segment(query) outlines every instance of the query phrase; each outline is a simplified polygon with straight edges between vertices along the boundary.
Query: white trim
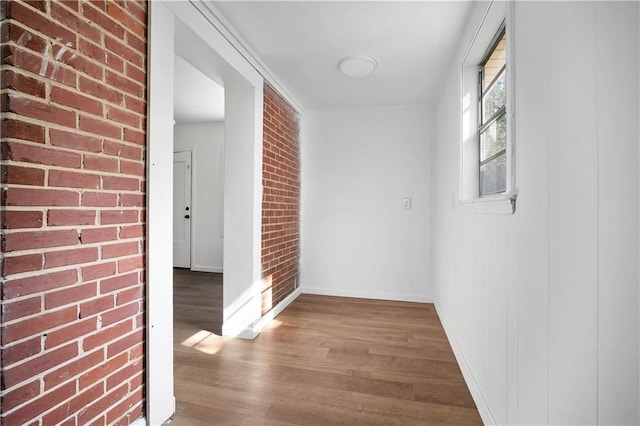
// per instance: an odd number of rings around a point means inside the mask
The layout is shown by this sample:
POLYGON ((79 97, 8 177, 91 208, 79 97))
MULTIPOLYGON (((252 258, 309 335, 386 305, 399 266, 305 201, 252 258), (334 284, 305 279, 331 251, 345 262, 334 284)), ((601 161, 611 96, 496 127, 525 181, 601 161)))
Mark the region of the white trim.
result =
POLYGON ((145 426, 147 425, 147 421, 145 417, 142 417, 130 423, 130 426, 145 426))
POLYGON ((502 214, 509 215, 515 213, 515 205, 516 195, 510 196, 503 194, 501 196, 482 198, 476 198, 468 200, 458 200, 456 204, 456 209, 463 212, 466 212, 482 214, 502 214))
POLYGON ((173 370, 173 288, 172 284, 173 250, 173 232, 165 232, 173 227, 173 191, 167 189, 173 186, 173 72, 164 70, 173 70, 174 30, 174 15, 163 2, 149 3, 149 30, 148 59, 149 63, 147 117, 147 197, 146 222, 147 226, 146 245, 146 318, 145 339, 146 348, 145 367, 146 381, 145 385, 146 413, 150 425, 161 424, 175 413, 174 376, 165 372, 173 370))
POLYGON ((195 36, 205 42, 206 55, 197 54, 186 59, 203 62, 215 61, 225 85, 225 99, 227 114, 225 122, 225 140, 229 142, 225 151, 225 236, 224 249, 225 255, 223 287, 224 321, 233 316, 231 322, 244 328, 260 319, 260 251, 261 241, 263 78, 195 7, 193 3, 181 2, 154 2, 150 5, 148 118, 147 241, 147 302, 146 413, 149 425, 161 424, 175 413, 173 363, 172 231, 172 208, 172 191, 167 191, 172 185, 173 143, 173 61, 176 39, 195 36))
POLYGON ((221 266, 210 266, 192 265, 191 270, 192 271, 197 272, 218 273, 223 273, 223 267, 221 266))
POLYGON ((516 101, 515 80, 515 11, 512 2, 501 0, 491 0, 484 10, 479 5, 470 12, 470 17, 481 16, 480 21, 466 49, 460 65, 459 100, 460 127, 459 162, 459 196, 456 205, 461 211, 484 214, 515 214, 515 203, 517 196, 515 127, 516 129, 515 110, 516 101), (477 114, 479 113, 475 107, 477 95, 475 91, 477 86, 477 58, 487 50, 485 39, 494 35, 498 29, 498 23, 504 22, 506 27, 506 48, 507 66, 506 73, 507 95, 506 107, 507 127, 507 144, 506 148, 507 164, 507 172, 506 192, 492 196, 480 197, 477 179, 479 172, 476 166, 479 153, 473 153, 477 148, 477 114), (470 114, 467 109, 476 112, 470 114), (467 99, 472 94, 471 98, 467 99))
MULTIPOLYGON (((237 310, 240 314, 238 315, 233 315, 224 321, 222 333, 224 337, 230 337, 248 339, 253 339, 258 336, 263 329, 278 315, 301 294, 300 289, 296 289, 268 313, 248 326, 244 323, 244 319, 241 313, 245 308, 245 306, 240 306, 237 310)), ((248 300, 247 305, 252 302, 248 300)))
POLYGON ((300 288, 297 288, 283 300, 275 307, 260 319, 253 327, 253 333, 254 337, 260 334, 269 323, 276 317, 294 301, 301 293, 300 288))
POLYGON ((482 420, 485 425, 496 425, 497 423, 483 395, 470 367, 466 361, 465 357, 454 336, 453 331, 449 326, 443 311, 438 302, 434 304, 444 330, 462 373, 482 420))
POLYGON ((433 296, 418 295, 413 295, 397 293, 376 292, 364 291, 338 290, 319 288, 313 288, 302 286, 300 291, 304 294, 309 294, 329 296, 344 297, 369 299, 384 300, 408 302, 427 303, 433 303, 434 299, 433 296))
POLYGON ((508 124, 507 127, 507 153, 509 156, 507 164, 507 194, 513 198, 514 204, 514 214, 515 212, 515 197, 512 196, 518 192, 516 175, 517 169, 517 161, 516 157, 517 145, 517 139, 516 131, 517 127, 516 116, 517 95, 516 82, 517 77, 515 39, 516 35, 515 8, 515 2, 508 1, 506 5, 505 18, 505 23, 508 27, 506 34, 506 56, 509 63, 509 69, 507 69, 507 99, 506 103, 508 124))
POLYGON ((220 10, 210 2, 193 1, 193 4, 203 15, 238 52, 264 79, 271 86, 300 114, 302 110, 300 105, 289 93, 255 51, 250 46, 246 41, 224 16, 220 10))

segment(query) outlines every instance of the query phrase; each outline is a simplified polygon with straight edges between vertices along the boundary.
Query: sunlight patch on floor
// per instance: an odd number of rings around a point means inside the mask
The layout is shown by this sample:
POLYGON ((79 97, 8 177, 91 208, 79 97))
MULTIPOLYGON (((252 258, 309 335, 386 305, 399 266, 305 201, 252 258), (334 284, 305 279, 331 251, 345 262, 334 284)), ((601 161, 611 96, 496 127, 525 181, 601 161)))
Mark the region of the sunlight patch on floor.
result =
POLYGON ((224 338, 206 330, 200 330, 182 342, 181 345, 192 348, 204 353, 212 355, 216 354, 223 347, 225 339, 224 338))
POLYGON ((266 329, 276 329, 280 327, 283 323, 283 322, 276 319, 272 319, 265 328, 266 329))

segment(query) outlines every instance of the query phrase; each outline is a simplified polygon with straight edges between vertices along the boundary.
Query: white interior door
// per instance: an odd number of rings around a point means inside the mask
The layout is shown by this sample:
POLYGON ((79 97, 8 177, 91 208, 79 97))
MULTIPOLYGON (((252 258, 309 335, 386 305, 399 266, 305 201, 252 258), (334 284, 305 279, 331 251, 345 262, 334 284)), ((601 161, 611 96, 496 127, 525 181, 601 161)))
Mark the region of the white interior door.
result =
POLYGON ((191 152, 174 152, 173 195, 173 267, 191 268, 191 217, 192 213, 191 204, 191 184, 192 179, 191 152))

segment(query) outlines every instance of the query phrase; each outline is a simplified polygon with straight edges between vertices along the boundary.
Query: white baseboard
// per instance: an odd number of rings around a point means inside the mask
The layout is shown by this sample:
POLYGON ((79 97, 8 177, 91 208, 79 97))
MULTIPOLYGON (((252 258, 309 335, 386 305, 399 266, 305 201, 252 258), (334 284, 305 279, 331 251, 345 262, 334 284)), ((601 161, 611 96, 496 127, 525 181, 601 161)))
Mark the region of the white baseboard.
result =
POLYGON ((275 307, 264 316, 254 325, 253 329, 254 337, 260 334, 265 327, 278 315, 296 299, 301 293, 300 287, 298 287, 275 307))
POLYGON ((465 358, 463 353, 456 340, 452 330, 449 326, 445 314, 437 301, 435 307, 445 332, 467 385, 478 410, 482 420, 485 425, 495 425, 497 424, 485 399, 465 358))
POLYGON ((409 302, 430 303, 434 303, 434 298, 426 295, 412 295, 397 293, 387 293, 367 292, 347 290, 339 290, 319 288, 306 287, 302 286, 300 291, 304 294, 309 294, 344 297, 361 298, 383 300, 400 301, 409 302))
POLYGON ((236 326, 234 326, 233 321, 227 320, 223 326, 223 336, 242 338, 245 339, 253 339, 258 336, 265 327, 301 294, 300 288, 297 288, 269 312, 251 325, 242 327, 241 329, 236 326))
POLYGON ((193 265, 190 269, 195 272, 200 272, 219 273, 223 273, 223 269, 222 267, 210 266, 205 266, 193 265))
MULTIPOLYGON (((251 295, 243 295, 234 302, 231 307, 225 308, 232 313, 223 319, 222 330, 222 335, 225 337, 249 339, 253 339, 253 325, 256 321, 255 318, 260 309, 260 293, 256 290, 249 289, 244 293, 251 293, 251 295)), ((223 313, 223 317, 228 314, 223 313)))
POLYGON ((142 417, 130 423, 130 426, 145 426, 147 425, 146 418, 144 417, 142 417))

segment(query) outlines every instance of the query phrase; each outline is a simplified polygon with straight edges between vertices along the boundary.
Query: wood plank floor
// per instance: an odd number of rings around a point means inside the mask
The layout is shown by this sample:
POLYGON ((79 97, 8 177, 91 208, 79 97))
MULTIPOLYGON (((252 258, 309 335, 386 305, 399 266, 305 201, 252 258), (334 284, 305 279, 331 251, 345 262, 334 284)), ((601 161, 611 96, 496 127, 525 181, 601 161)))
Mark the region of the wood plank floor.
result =
POLYGON ((175 270, 175 390, 177 409, 170 425, 408 425, 443 424, 482 424, 433 306, 424 304, 303 295, 291 304, 262 334, 252 341, 219 337, 220 319, 221 275, 175 270))

